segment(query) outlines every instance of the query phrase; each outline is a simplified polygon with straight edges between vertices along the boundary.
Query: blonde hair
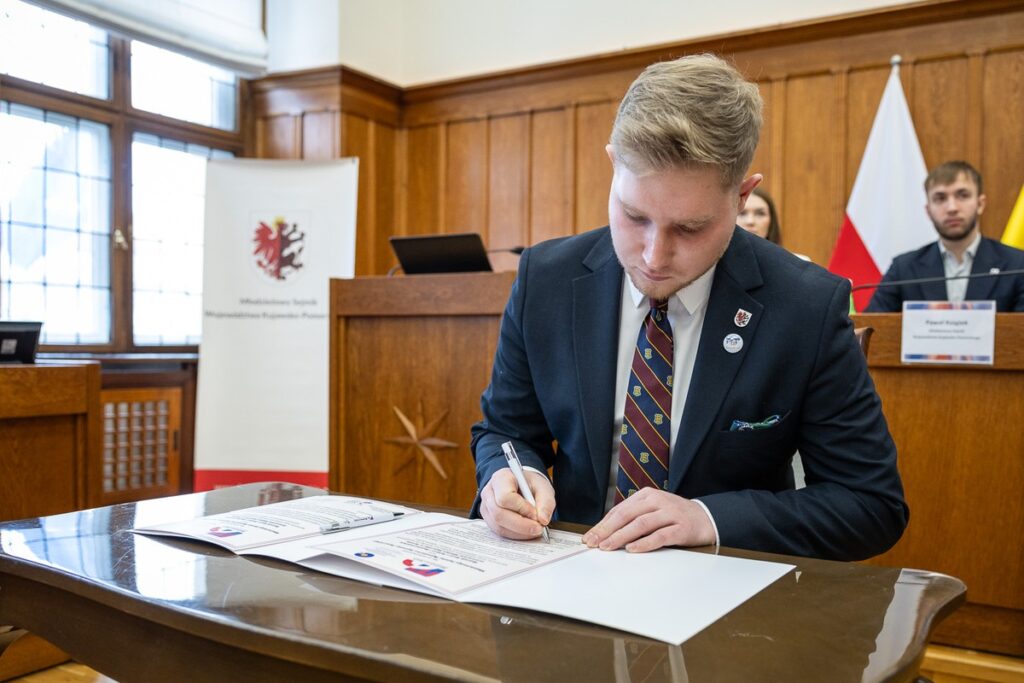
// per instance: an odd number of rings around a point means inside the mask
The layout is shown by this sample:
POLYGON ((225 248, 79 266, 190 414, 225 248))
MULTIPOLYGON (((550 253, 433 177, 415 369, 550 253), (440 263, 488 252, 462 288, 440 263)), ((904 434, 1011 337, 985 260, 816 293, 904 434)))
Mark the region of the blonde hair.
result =
POLYGON ((756 85, 746 81, 735 68, 719 57, 709 54, 699 54, 649 65, 631 85, 620 104, 610 139, 617 161, 635 172, 681 167, 710 166, 720 170, 724 187, 738 186, 750 165, 758 142, 762 118, 762 100, 756 85))

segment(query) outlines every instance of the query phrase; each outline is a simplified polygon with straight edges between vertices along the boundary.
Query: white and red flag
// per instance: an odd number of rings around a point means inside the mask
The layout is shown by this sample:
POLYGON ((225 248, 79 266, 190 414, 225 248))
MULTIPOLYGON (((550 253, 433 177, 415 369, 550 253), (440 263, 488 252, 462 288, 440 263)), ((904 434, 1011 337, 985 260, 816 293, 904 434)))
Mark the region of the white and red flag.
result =
MULTIPOLYGON (((937 238, 924 208, 926 202, 923 185, 927 170, 900 81, 898 58, 894 58, 892 69, 873 124, 847 206, 843 224, 828 267, 831 272, 849 278, 856 286, 880 281, 895 256, 918 248, 937 238)), ((868 289, 854 292, 854 305, 858 311, 865 308, 874 290, 868 289)))

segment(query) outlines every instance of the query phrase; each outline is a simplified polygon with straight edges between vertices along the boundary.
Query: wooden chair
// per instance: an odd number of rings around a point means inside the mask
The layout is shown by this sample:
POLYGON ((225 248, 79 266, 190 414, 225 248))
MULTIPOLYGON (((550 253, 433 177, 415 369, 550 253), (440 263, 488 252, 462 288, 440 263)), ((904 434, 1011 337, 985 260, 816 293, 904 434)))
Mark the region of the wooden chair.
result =
POLYGON ((855 328, 854 332, 865 358, 868 356, 870 341, 872 335, 874 331, 874 327, 867 326, 865 327, 855 328))

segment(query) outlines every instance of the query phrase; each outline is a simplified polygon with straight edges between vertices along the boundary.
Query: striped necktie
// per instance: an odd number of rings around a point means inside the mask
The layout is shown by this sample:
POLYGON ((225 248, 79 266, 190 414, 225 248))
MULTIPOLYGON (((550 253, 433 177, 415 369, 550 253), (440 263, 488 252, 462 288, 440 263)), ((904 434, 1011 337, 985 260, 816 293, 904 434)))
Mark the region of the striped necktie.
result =
POLYGON ((668 300, 651 300, 651 307, 640 329, 631 367, 622 426, 615 504, 644 487, 668 489, 668 474, 673 374, 673 336, 667 313, 668 300))

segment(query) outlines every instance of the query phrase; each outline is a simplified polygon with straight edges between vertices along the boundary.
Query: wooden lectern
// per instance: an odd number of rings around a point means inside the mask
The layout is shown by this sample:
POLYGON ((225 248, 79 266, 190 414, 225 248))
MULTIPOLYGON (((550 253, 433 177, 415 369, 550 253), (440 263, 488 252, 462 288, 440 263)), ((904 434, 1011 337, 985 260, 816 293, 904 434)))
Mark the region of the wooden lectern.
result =
POLYGON ((968 588, 968 602, 937 629, 932 641, 1024 657, 1024 420, 1024 314, 998 314, 996 318, 994 366, 901 364, 900 359, 902 315, 898 314, 863 314, 853 316, 855 327, 870 326, 875 329, 868 361, 898 453, 898 461, 911 513, 909 527, 895 548, 873 561, 877 564, 928 569, 961 577, 968 588))
POLYGON ((476 493, 475 469, 469 448, 470 426, 480 419, 479 398, 489 381, 503 311, 516 273, 510 272, 355 278, 331 280, 330 343, 329 488, 354 495, 468 508, 476 493))

